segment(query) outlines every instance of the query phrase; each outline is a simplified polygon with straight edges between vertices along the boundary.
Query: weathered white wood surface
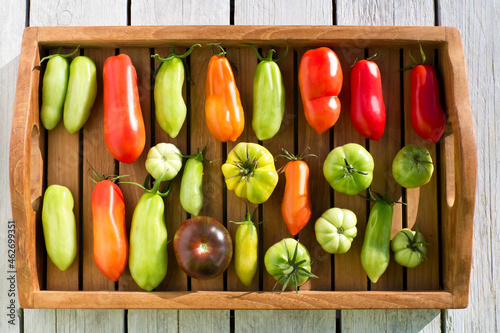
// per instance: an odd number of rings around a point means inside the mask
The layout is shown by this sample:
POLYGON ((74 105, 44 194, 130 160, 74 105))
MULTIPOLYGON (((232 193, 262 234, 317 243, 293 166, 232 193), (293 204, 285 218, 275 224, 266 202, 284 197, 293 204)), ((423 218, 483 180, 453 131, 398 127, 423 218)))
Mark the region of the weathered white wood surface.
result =
POLYGON ((500 101, 500 67, 497 62, 500 49, 500 40, 498 36, 498 19, 500 15, 500 2, 487 0, 473 1, 458 5, 456 1, 442 0, 439 4, 439 24, 446 26, 450 25, 460 28, 464 42, 464 51, 467 64, 470 95, 473 113, 477 147, 478 172, 473 247, 473 260, 471 276, 471 283, 468 308, 463 310, 452 310, 444 311, 444 325, 449 332, 500 332, 500 326, 500 252, 500 228, 499 224, 500 190, 500 120, 498 116, 500 101))
POLYGON ((10 133, 15 93, 15 85, 17 76, 20 50, 23 30, 25 26, 26 6, 25 1, 18 1, 0 0, 0 6, 4 16, 0 23, 0 31, 1 35, 0 44, 0 123, 2 127, 0 133, 0 248, 0 332, 18 332, 20 327, 20 321, 17 313, 18 306, 16 288, 11 288, 11 281, 6 279, 10 278, 15 268, 9 266, 9 254, 12 255, 12 250, 9 246, 9 225, 8 221, 12 220, 12 214, 10 206, 9 175, 8 169, 10 133), (15 301, 12 317, 10 311, 11 301, 15 301))
MULTIPOLYGON (((500 125, 494 111, 500 104, 499 68, 494 61, 500 50, 496 18, 500 16, 500 5, 498 1, 462 1, 440 0, 435 14, 434 1, 343 1, 266 1, 234 0, 234 24, 330 24, 355 25, 359 24, 378 25, 430 25, 439 24, 459 27, 462 31, 468 68, 470 92, 475 124, 478 153, 478 180, 474 243, 474 254, 469 307, 464 310, 429 311, 425 310, 417 311, 412 310, 340 311, 340 331, 405 332, 425 331, 480 332, 497 332, 500 328, 500 286, 496 282, 500 275, 500 255, 498 215, 500 181, 498 176, 500 125)), ((129 20, 133 25, 202 24, 230 24, 230 1, 129 1, 55 1, 44 0, 18 1, 1 0, 0 4, 5 13, 1 25, 0 70, 1 94, 0 135, 0 203, 0 309, 0 332, 18 331, 21 327, 19 321, 14 328, 8 324, 5 311, 8 289, 6 278, 7 222, 11 217, 7 172, 10 129, 21 34, 24 27, 27 7, 29 11, 29 25, 125 25, 129 20), (126 7, 130 6, 130 19, 126 7)), ((336 323, 335 311, 311 311, 305 312, 283 311, 235 311, 232 319, 229 311, 85 310, 24 310, 23 324, 25 332, 76 331, 125 331, 125 322, 129 331, 139 332, 172 331, 230 331, 233 322, 236 331, 309 331, 317 324, 315 331, 335 331, 336 323), (284 324, 289 318, 292 324, 284 324)))

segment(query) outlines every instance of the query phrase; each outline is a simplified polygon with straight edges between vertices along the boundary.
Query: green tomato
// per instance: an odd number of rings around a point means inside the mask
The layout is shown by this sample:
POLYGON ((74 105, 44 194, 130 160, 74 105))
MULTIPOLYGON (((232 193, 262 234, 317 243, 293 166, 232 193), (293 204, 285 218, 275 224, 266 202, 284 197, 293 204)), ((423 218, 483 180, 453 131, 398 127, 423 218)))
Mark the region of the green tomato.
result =
POLYGON ((147 170, 155 180, 161 177, 161 181, 166 181, 175 178, 182 166, 182 159, 180 150, 174 145, 170 143, 160 143, 155 146, 150 148, 145 164, 147 170))
POLYGON ((229 190, 234 190, 237 197, 248 199, 251 203, 258 204, 265 202, 271 195, 278 182, 278 175, 275 167, 273 155, 264 147, 255 143, 251 143, 241 142, 234 147, 228 155, 226 162, 222 166, 222 171, 224 175, 226 185, 229 190))
POLYGON ((51 185, 46 190, 44 194, 42 213, 42 221, 45 244, 48 256, 52 261, 61 271, 65 271, 73 262, 77 252, 76 218, 73 211, 74 205, 74 200, 72 194, 68 188, 58 185, 51 185))
POLYGON ((340 192, 352 195, 358 194, 369 187, 372 181, 373 177, 374 161, 372 156, 365 148, 358 144, 354 143, 350 143, 343 146, 338 147, 332 150, 327 157, 323 165, 323 172, 326 179, 333 189, 340 192))
POLYGON ((235 247, 234 251, 235 269, 237 276, 244 285, 250 286, 257 270, 258 262, 258 240, 257 229, 248 212, 245 215, 245 221, 241 222, 233 222, 239 225, 236 231, 235 238, 235 247))
POLYGON ((89 117, 96 98, 97 90, 96 66, 94 62, 91 58, 83 56, 78 56, 72 60, 69 71, 69 77, 67 91, 64 104, 63 120, 65 128, 71 133, 75 133, 81 129, 87 121, 89 117))
POLYGON ((351 211, 347 209, 334 208, 330 208, 322 214, 322 216, 315 222, 315 230, 316 238, 318 242, 326 252, 333 254, 336 253, 341 254, 345 253, 350 249, 352 241, 357 235, 357 230, 356 226, 357 220, 356 215, 351 211))
POLYGON ((421 264, 422 261, 426 256, 427 251, 425 239, 423 235, 417 231, 413 231, 407 228, 400 231, 396 234, 391 242, 391 248, 394 253, 394 258, 397 263, 405 267, 412 268, 416 267, 421 264))
POLYGON ((295 239, 287 238, 273 245, 267 250, 264 258, 264 262, 267 272, 274 277, 277 282, 283 284, 282 292, 283 292, 290 283, 294 286, 296 291, 298 291, 298 286, 303 284, 311 277, 318 277, 311 273, 311 264, 310 255, 307 249, 295 239))
POLYGON ((198 216, 203 206, 203 156, 203 152, 199 152, 195 155, 190 157, 185 164, 181 182, 180 193, 180 202, 184 210, 194 216, 198 216))
POLYGON ((68 59, 60 55, 55 55, 54 57, 50 58, 47 64, 43 79, 42 92, 42 105, 40 111, 40 118, 44 127, 48 130, 51 130, 56 127, 62 117, 64 101, 66 96, 69 73, 69 63, 68 59))
POLYGON ((398 152, 393 161, 392 170, 393 175, 397 183, 406 188, 416 188, 426 184, 430 181, 434 170, 434 168, 431 156, 428 150, 424 147, 416 145, 407 145, 398 152))

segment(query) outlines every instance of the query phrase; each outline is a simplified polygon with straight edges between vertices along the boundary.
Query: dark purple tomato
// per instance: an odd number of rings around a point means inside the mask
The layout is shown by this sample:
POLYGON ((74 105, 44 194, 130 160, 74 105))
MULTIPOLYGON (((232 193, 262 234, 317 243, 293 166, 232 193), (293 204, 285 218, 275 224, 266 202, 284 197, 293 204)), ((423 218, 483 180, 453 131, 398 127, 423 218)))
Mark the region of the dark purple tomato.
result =
POLYGON ((181 269, 192 278, 203 280, 211 279, 217 277, 227 269, 231 260, 233 252, 233 247, 230 235, 226 228, 216 220, 210 217, 198 216, 187 220, 182 224, 176 232, 174 238, 174 249, 177 261, 181 269))

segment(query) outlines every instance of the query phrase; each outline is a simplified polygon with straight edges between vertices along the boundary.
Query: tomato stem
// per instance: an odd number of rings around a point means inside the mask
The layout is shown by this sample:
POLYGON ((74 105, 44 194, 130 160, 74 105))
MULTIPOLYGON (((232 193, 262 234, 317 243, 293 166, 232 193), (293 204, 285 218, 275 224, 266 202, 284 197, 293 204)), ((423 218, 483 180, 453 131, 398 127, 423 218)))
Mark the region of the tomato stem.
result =
POLYGON ((45 57, 40 60, 40 65, 41 65, 43 61, 48 60, 54 57, 59 56, 63 57, 64 58, 68 58, 74 55, 78 50, 80 46, 77 46, 77 47, 72 53, 68 54, 61 54, 62 47, 63 46, 59 47, 57 53, 55 54, 50 55, 45 57))
POLYGON ((220 44, 221 43, 210 43, 206 45, 213 47, 212 48, 212 53, 217 56, 222 57, 226 56, 227 52, 225 50, 220 44), (218 48, 220 52, 217 55, 215 52, 215 47, 219 47, 218 48))

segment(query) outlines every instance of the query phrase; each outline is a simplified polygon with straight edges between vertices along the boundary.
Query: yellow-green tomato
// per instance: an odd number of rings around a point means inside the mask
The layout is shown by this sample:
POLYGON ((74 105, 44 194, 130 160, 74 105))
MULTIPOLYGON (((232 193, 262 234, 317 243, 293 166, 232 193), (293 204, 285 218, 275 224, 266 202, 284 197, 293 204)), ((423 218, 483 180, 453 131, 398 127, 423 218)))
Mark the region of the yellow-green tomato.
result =
POLYGON ((239 226, 237 229, 235 237, 235 248, 234 252, 235 260, 235 268, 237 275, 242 283, 247 286, 250 286, 256 273, 258 262, 258 237, 256 228, 248 213, 243 222, 238 222, 239 226))
POLYGON ((174 145, 170 143, 160 143, 149 150, 145 164, 147 170, 155 180, 161 177, 161 181, 166 181, 175 178, 182 166, 182 159, 180 150, 174 145))
POLYGON ((424 236, 419 231, 413 231, 407 228, 400 231, 396 234, 391 242, 391 248, 394 253, 394 258, 397 263, 405 267, 412 268, 416 267, 421 264, 421 263, 426 256, 427 250, 424 236))
POLYGON ((350 209, 330 208, 322 214, 315 224, 315 230, 316 238, 318 242, 326 252, 333 254, 342 254, 347 252, 350 248, 353 240, 357 234, 357 230, 356 226, 357 220, 356 216, 350 209))
POLYGON ((52 261, 61 271, 65 271, 73 262, 77 252, 76 219, 73 211, 74 205, 74 199, 69 189, 63 186, 57 185, 51 185, 46 190, 44 196, 42 212, 42 220, 45 243, 48 256, 52 261))

